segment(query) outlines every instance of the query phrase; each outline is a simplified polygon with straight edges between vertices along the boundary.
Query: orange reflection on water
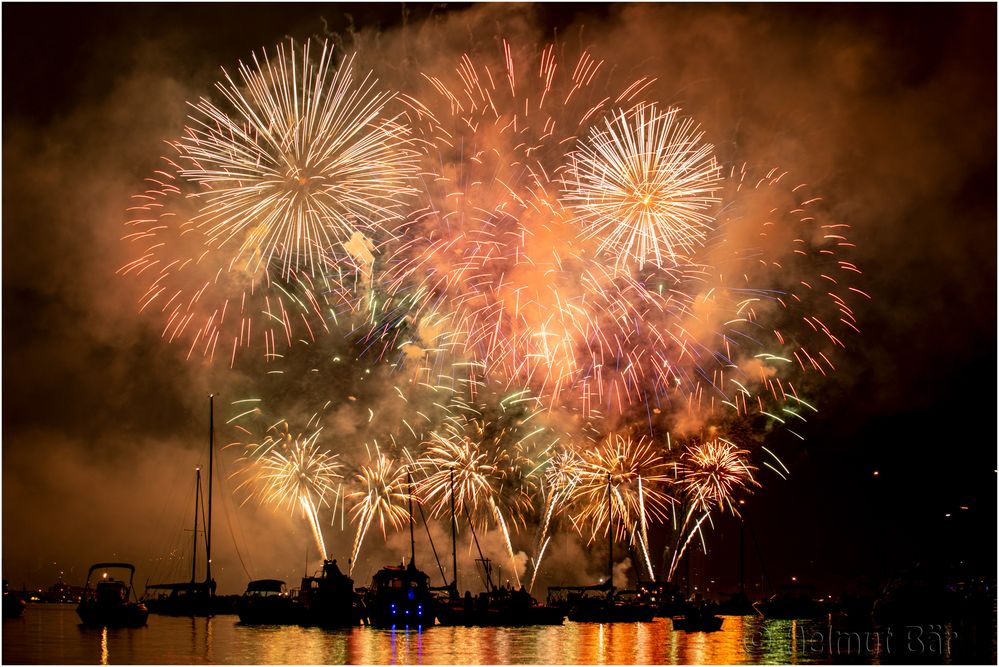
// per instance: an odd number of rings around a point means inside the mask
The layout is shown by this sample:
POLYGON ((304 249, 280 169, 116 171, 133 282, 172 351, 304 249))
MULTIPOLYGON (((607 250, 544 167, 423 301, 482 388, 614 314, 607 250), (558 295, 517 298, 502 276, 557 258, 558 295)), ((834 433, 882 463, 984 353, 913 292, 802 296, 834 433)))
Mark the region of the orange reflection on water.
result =
MULTIPOLYGON (((73 607, 51 605, 29 610, 32 615, 4 625, 3 660, 5 664, 408 664, 470 665, 569 664, 807 664, 835 662, 837 645, 819 639, 838 641, 825 622, 765 621, 757 617, 725 617, 721 631, 708 633, 674 631, 671 619, 658 619, 653 623, 591 624, 567 622, 563 625, 510 628, 433 627, 422 630, 377 630, 365 627, 336 630, 290 626, 242 626, 234 616, 218 616, 212 619, 153 616, 146 628, 99 630, 80 627, 73 607)), ((877 647, 868 653, 849 655, 850 662, 879 662, 887 653, 887 647, 877 647)))
POLYGON ((670 619, 659 619, 650 623, 618 623, 608 624, 567 622, 562 626, 543 626, 512 628, 464 627, 382 630, 365 627, 335 630, 290 626, 235 626, 222 637, 226 622, 221 618, 214 619, 214 627, 206 628, 202 618, 192 634, 200 639, 195 654, 214 656, 215 661, 251 664, 365 664, 369 665, 426 664, 496 665, 505 664, 742 664, 763 661, 789 662, 795 657, 790 650, 793 637, 789 623, 785 642, 755 641, 761 621, 754 618, 726 617, 721 631, 708 633, 674 631, 670 619))
POLYGON ((350 630, 327 631, 316 628, 304 628, 296 626, 263 626, 254 628, 239 628, 248 640, 246 648, 252 650, 255 657, 259 657, 259 664, 343 664, 351 662, 348 651, 350 630))
POLYGON ((673 631, 670 619, 659 619, 651 623, 567 623, 562 627, 486 628, 437 627, 419 633, 409 632, 386 633, 383 638, 376 637, 377 630, 357 629, 353 639, 359 642, 360 650, 352 653, 348 662, 368 664, 612 664, 740 664, 752 661, 753 657, 747 650, 747 633, 755 632, 754 622, 740 617, 725 617, 722 631, 711 633, 673 631))
MULTIPOLYGON (((350 664, 422 664, 426 662, 425 647, 429 634, 438 630, 400 628, 390 629, 354 628, 346 635, 349 640, 347 658, 339 662, 350 664)), ((335 664, 328 661, 322 664, 335 664)))
POLYGON ((724 617, 721 631, 710 633, 697 632, 691 633, 675 632, 675 643, 677 647, 680 662, 688 664, 743 664, 747 662, 745 617, 735 616, 733 617, 724 617))
POLYGON ((749 657, 746 650, 744 619, 740 617, 725 617, 722 631, 711 633, 674 631, 670 619, 658 619, 651 623, 620 623, 606 624, 584 623, 567 623, 563 630, 562 644, 573 651, 565 655, 566 662, 573 664, 732 664, 745 663, 749 657))

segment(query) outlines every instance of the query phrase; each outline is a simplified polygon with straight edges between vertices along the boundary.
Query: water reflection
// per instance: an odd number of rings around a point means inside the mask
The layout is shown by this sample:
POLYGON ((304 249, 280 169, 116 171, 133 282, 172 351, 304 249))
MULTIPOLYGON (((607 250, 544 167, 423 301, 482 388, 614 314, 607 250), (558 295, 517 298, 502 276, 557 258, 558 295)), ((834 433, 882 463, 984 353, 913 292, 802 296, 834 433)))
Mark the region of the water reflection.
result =
POLYGON ((209 662, 215 662, 213 651, 213 636, 214 618, 205 618, 205 634, 204 636, 205 650, 204 654, 209 662))
POLYGON ((660 619, 653 623, 605 624, 566 624, 562 631, 561 641, 570 652, 557 652, 552 655, 556 660, 542 660, 578 664, 733 664, 747 662, 747 656, 743 639, 743 618, 726 618, 721 631, 713 633, 687 633, 674 631, 669 619, 660 619))
MULTIPOLYGON (((355 628, 333 631, 293 626, 242 626, 234 616, 195 619, 152 616, 146 629, 86 629, 79 626, 73 609, 47 605, 30 608, 22 620, 3 623, 3 662, 29 664, 281 664, 596 664, 807 664, 845 662, 874 664, 895 661, 913 662, 914 654, 898 655, 897 633, 888 645, 883 637, 870 630, 844 632, 823 622, 763 620, 755 617, 725 617, 721 631, 711 633, 674 632, 670 619, 658 619, 652 623, 610 624, 584 624, 567 622, 564 626, 513 628, 436 627, 423 630, 355 628)), ((943 628, 938 653, 922 656, 924 662, 947 663, 961 650, 962 633, 943 628)), ((927 633, 921 639, 928 650, 938 650, 927 633)))
MULTIPOLYGON (((216 661, 229 663, 241 661, 259 664, 350 664, 362 661, 356 653, 352 654, 348 637, 353 630, 326 631, 316 628, 303 628, 295 626, 242 626, 235 623, 231 640, 224 649, 220 641, 216 648, 219 655, 216 661)), ((220 623, 221 617, 214 620, 220 623)))

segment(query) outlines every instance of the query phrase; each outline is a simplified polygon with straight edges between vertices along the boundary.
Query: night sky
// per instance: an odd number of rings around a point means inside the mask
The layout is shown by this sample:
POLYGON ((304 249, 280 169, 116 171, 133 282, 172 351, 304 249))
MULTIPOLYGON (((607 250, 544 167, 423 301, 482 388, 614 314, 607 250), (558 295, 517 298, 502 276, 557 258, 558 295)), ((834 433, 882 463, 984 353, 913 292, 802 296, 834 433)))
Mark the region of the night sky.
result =
MULTIPOLYGON (((186 102, 209 93, 222 68, 285 39, 332 35, 349 46, 356 30, 360 62, 400 89, 414 73, 392 55, 405 45, 421 69, 452 70, 464 49, 499 38, 534 45, 557 38, 574 47, 583 46, 631 76, 656 76, 654 94, 697 118, 723 159, 782 166, 820 193, 837 216, 850 224, 862 289, 874 297, 855 306, 861 330, 813 397, 820 410, 804 429, 805 441, 781 453, 792 474, 786 482, 771 475, 746 507, 749 577, 758 578, 761 560, 772 583, 796 576, 832 593, 863 577, 887 577, 919 562, 940 571, 963 561, 976 573, 996 575, 996 9, 995 5, 809 5, 805 6, 507 5, 37 5, 3 5, 3 576, 15 586, 49 586, 60 575, 81 584, 88 563, 119 558, 138 563, 142 580, 173 537, 158 528, 187 518, 193 466, 204 460, 208 392, 234 396, 253 383, 252 370, 213 365, 159 338, 159 322, 136 313, 138 286, 114 275, 128 255, 120 240, 125 206, 186 122, 186 102)), ((238 511, 255 577, 300 575, 307 534, 304 524, 251 503, 238 511)), ((708 554, 692 557, 695 581, 730 590, 737 580, 738 526, 726 517, 708 535, 708 554)), ((219 523, 216 561, 223 592, 240 592, 247 581, 230 548, 229 529, 219 523)), ((406 551, 408 539, 397 538, 377 559, 406 551)))

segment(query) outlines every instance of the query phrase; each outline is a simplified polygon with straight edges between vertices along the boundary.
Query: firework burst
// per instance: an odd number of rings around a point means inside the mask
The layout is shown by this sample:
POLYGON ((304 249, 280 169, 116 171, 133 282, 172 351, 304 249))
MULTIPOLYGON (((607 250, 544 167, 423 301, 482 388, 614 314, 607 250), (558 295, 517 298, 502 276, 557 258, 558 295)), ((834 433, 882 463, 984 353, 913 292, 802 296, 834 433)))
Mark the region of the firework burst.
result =
POLYGON ((203 187, 194 195, 202 211, 193 219, 212 248, 231 248, 237 262, 253 273, 277 263, 282 274, 307 267, 313 275, 322 268, 322 252, 349 241, 356 231, 376 237, 401 218, 399 211, 406 196, 412 193, 411 179, 415 172, 414 153, 405 147, 407 128, 383 115, 393 94, 377 91, 370 75, 357 80, 352 56, 338 67, 333 67, 333 49, 324 43, 317 62, 310 56, 310 41, 298 50, 292 41, 287 50, 281 44, 273 56, 253 57, 253 66, 239 63, 238 83, 226 72, 224 81, 215 86, 227 104, 222 108, 204 98, 194 105, 188 132, 177 144, 183 166, 180 177, 203 187))
POLYGON ((190 340, 189 356, 196 352, 213 359, 220 345, 234 365, 238 351, 261 345, 270 360, 297 338, 314 341, 340 313, 359 308, 368 299, 374 250, 395 232, 404 201, 414 192, 415 153, 408 148, 407 129, 386 111, 394 95, 378 91, 373 78, 356 76, 352 58, 334 67, 332 49, 324 45, 316 61, 308 44, 279 46, 273 56, 253 57, 253 65, 240 64, 236 79, 227 73, 217 87, 220 103, 203 98, 192 106, 190 124, 182 138, 170 144, 174 152, 134 198, 124 237, 136 257, 118 270, 144 285, 139 311, 158 313, 164 321, 162 336, 169 341, 190 340))
MULTIPOLYGON (((540 465, 552 443, 547 429, 536 421, 542 411, 539 401, 522 390, 500 400, 495 406, 482 403, 457 403, 443 427, 430 432, 430 439, 416 463, 424 475, 417 485, 417 494, 430 506, 434 516, 441 516, 450 509, 452 472, 454 476, 454 492, 456 507, 465 509, 478 526, 484 529, 501 514, 516 526, 523 526, 533 511, 533 497, 537 488, 540 465)), ((505 525, 507 520, 497 519, 505 525)))
POLYGON ((336 66, 327 46, 317 55, 291 44, 240 67, 216 86, 222 100, 193 103, 190 128, 133 207, 127 239, 139 253, 121 272, 145 282, 140 307, 164 317, 163 338, 191 340, 189 354, 244 349, 263 338, 266 358, 290 363, 284 372, 297 390, 272 392, 291 399, 280 414, 298 415, 303 394, 326 404, 294 438, 283 419, 268 427, 260 444, 240 445, 260 501, 304 512, 322 551, 319 509, 350 501, 355 560, 373 524, 385 535, 405 523, 410 492, 402 478, 412 470, 416 498, 439 520, 455 505, 476 528, 501 531, 512 563, 514 535, 536 521, 538 538, 531 583, 562 516, 590 544, 601 534, 638 545, 649 574, 648 525, 672 518, 679 524, 670 577, 686 547, 715 510, 736 512, 733 498, 759 485, 749 458, 784 475, 755 451, 762 432, 787 431, 816 409, 806 400, 857 326, 850 302, 866 295, 852 283, 859 270, 842 256, 852 247, 844 225, 777 169, 761 177, 733 166, 724 177, 700 129, 676 109, 644 102, 652 80, 598 86, 610 69, 586 54, 564 69, 551 46, 526 56, 504 40, 498 60, 462 58, 452 76, 425 73, 410 98, 378 92, 372 77, 356 77, 351 59, 336 66), (349 497, 335 489, 343 468, 330 443, 318 444, 321 424, 350 424, 334 447, 352 466, 349 497), (684 450, 658 444, 707 430, 711 438, 684 450), (281 354, 294 343, 306 365, 296 366, 281 354), (686 516, 676 516, 672 493, 688 499, 686 516), (571 424, 572 438, 556 438, 553 424, 571 424), (592 438, 582 424, 592 421, 604 437, 592 438), (362 459, 361 444, 378 442, 373 453, 362 459), (399 101, 404 116, 389 111, 399 101))
POLYGON ((542 495, 544 510, 538 533, 536 555, 533 561, 533 568, 528 588, 531 592, 542 562, 549 541, 554 515, 560 510, 571 496, 582 476, 582 460, 573 448, 558 448, 551 455, 546 464, 543 477, 542 495))
POLYGON ((582 532, 588 532, 592 541, 598 533, 607 534, 613 524, 617 539, 625 539, 634 529, 636 524, 644 524, 647 516, 661 521, 667 518, 672 499, 664 489, 673 480, 671 468, 651 442, 644 437, 636 440, 617 434, 611 434, 595 447, 580 452, 581 462, 578 469, 578 481, 569 501, 577 507, 573 520, 582 532), (611 489, 611 502, 609 508, 607 498, 608 482, 611 489))
POLYGON ((739 514, 733 502, 734 494, 739 491, 748 491, 751 486, 759 486, 752 473, 757 469, 747 462, 749 451, 740 448, 726 440, 718 438, 687 448, 681 459, 678 474, 681 485, 695 507, 708 512, 712 507, 727 508, 734 514, 739 514))
POLYGON ((589 541, 593 541, 599 532, 605 534, 613 532, 616 539, 631 538, 640 548, 647 571, 652 574, 651 559, 648 555, 648 519, 663 521, 667 518, 672 499, 665 489, 672 481, 671 468, 648 439, 635 440, 618 434, 610 434, 598 446, 582 451, 577 484, 570 493, 568 503, 576 508, 572 519, 580 533, 589 533, 589 541))
POLYGON ((685 263, 705 239, 714 221, 708 211, 720 201, 715 195, 719 188, 720 170, 712 154, 713 146, 703 142, 703 134, 691 119, 680 117, 677 107, 662 111, 654 105, 641 105, 629 112, 621 110, 605 120, 603 129, 594 128, 571 154, 570 166, 565 177, 562 199, 575 214, 583 228, 582 238, 599 240, 598 251, 612 257, 617 267, 634 264, 640 269, 648 262, 660 267, 670 267, 685 263))
POLYGON ((520 583, 510 532, 524 526, 534 512, 534 498, 538 489, 540 471, 555 441, 548 429, 536 421, 544 412, 537 398, 523 390, 489 403, 480 395, 477 402, 456 405, 454 414, 442 428, 431 432, 431 438, 415 464, 423 474, 415 489, 423 502, 429 505, 434 516, 442 516, 450 510, 453 497, 455 509, 464 513, 473 525, 487 531, 492 524, 503 536, 518 587, 520 583))
POLYGON ((493 457, 470 438, 454 429, 449 428, 443 432, 434 431, 431 435, 432 439, 418 460, 418 464, 426 476, 418 484, 418 495, 430 505, 435 516, 442 516, 450 506, 452 472, 454 477, 453 492, 456 507, 461 508, 480 521, 480 527, 486 527, 493 504, 493 497, 501 480, 501 472, 493 457))
POLYGON ((789 183, 789 175, 776 169, 755 177, 745 167, 730 170, 724 199, 731 202, 720 219, 717 239, 705 247, 700 259, 705 267, 701 283, 690 290, 689 316, 680 324, 688 334, 690 357, 677 366, 676 404, 685 403, 684 415, 673 414, 680 434, 709 425, 733 424, 755 419, 802 439, 797 430, 815 410, 804 390, 835 370, 834 359, 850 336, 860 332, 850 303, 869 296, 854 286, 860 269, 840 256, 854 247, 847 238, 848 227, 820 207, 821 198, 809 195, 807 185, 789 183))
POLYGON ((308 520, 320 553, 327 554, 317 513, 320 507, 329 505, 338 480, 343 479, 340 470, 342 466, 337 455, 321 449, 317 441, 321 432, 321 428, 307 437, 291 437, 289 433, 279 439, 269 439, 253 447, 250 456, 255 458, 255 478, 261 487, 258 493, 261 501, 279 508, 300 509, 308 520))
POLYGON ((351 512, 353 520, 358 524, 352 552, 351 563, 355 562, 369 527, 376 522, 380 528, 383 538, 387 538, 387 528, 397 530, 405 524, 409 517, 407 507, 410 497, 407 482, 407 467, 382 453, 376 445, 374 455, 367 464, 362 464, 354 477, 354 482, 358 489, 346 494, 346 501, 353 503, 351 512))
POLYGON ((485 375, 501 375, 513 386, 526 386, 554 406, 565 392, 580 402, 584 413, 601 408, 600 400, 625 402, 625 395, 657 380, 637 377, 653 368, 630 349, 656 331, 636 331, 652 310, 673 311, 684 306, 672 295, 649 291, 635 278, 610 270, 598 256, 594 244, 580 238, 580 227, 559 200, 558 174, 564 167, 566 148, 612 104, 633 103, 651 82, 643 79, 626 86, 615 99, 593 92, 603 64, 584 53, 573 68, 561 69, 552 46, 544 49, 533 63, 505 44, 501 62, 477 66, 468 55, 461 60, 454 83, 426 75, 429 90, 410 104, 427 151, 424 188, 428 205, 413 215, 405 240, 388 252, 382 282, 386 296, 386 315, 373 333, 384 349, 397 349, 401 340, 448 366, 454 357, 475 362, 485 375), (617 386, 619 370, 630 386, 617 386))

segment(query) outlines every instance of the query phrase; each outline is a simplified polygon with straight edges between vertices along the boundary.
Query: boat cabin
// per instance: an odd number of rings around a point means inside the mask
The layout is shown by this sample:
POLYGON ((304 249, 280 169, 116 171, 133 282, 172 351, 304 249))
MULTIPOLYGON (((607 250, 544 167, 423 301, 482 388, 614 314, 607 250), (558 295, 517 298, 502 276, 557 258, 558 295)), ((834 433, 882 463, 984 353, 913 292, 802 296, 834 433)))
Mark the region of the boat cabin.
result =
POLYGON ((283 580, 269 579, 262 579, 250 581, 244 594, 245 596, 256 597, 284 596, 287 595, 286 584, 283 580))
POLYGON ((100 604, 114 605, 123 604, 128 601, 129 589, 126 583, 109 577, 98 582, 95 589, 95 595, 96 601, 100 604))
POLYGON ((426 626, 433 625, 435 619, 434 600, 429 588, 429 576, 417 569, 411 562, 408 566, 387 566, 378 571, 374 576, 367 595, 368 599, 367 603, 369 622, 375 626, 388 627, 395 625, 426 626))

